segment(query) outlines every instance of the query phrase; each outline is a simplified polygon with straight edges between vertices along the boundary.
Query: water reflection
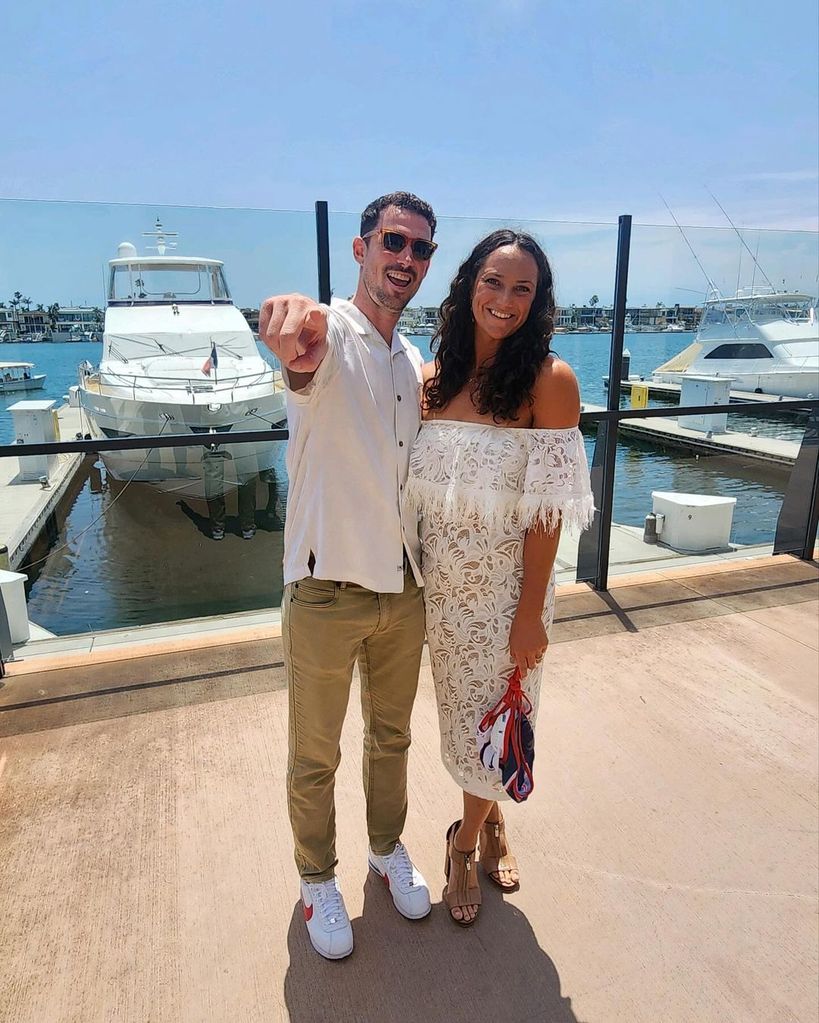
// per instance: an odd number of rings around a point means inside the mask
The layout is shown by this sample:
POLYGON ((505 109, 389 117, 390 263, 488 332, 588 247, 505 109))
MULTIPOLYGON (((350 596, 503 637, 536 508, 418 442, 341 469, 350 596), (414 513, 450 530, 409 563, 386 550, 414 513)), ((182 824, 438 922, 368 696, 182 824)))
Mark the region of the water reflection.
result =
POLYGON ((29 574, 28 594, 30 620, 60 635, 169 621, 278 606, 281 602, 282 584, 283 529, 287 487, 283 443, 278 443, 276 464, 262 479, 258 473, 243 488, 241 519, 237 489, 222 497, 223 542, 213 542, 214 511, 205 500, 164 493, 146 484, 124 484, 110 477, 98 463, 87 460, 62 505, 21 570, 29 574))

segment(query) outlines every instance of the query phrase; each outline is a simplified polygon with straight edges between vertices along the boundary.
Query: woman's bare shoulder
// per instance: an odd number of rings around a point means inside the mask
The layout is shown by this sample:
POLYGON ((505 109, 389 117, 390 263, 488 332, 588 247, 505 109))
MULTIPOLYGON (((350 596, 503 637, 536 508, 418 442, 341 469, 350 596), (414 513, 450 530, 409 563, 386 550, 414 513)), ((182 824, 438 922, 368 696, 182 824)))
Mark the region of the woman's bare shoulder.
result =
POLYGON ((422 368, 423 378, 423 382, 425 383, 432 379, 435 375, 436 366, 434 361, 425 363, 422 368))
POLYGON ((578 426, 580 410, 579 386, 575 374, 569 364, 550 354, 545 361, 536 380, 533 395, 533 427, 544 429, 564 429, 578 426))

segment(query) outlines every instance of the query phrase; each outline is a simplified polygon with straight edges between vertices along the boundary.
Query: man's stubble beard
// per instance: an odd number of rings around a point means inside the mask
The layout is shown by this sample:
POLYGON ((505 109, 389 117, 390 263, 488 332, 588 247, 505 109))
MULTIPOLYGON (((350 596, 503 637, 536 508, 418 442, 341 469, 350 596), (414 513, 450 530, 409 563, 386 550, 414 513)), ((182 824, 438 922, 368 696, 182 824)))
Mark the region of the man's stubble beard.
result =
POLYGON ((396 313, 401 313, 417 292, 417 286, 414 291, 402 300, 402 297, 389 295, 365 274, 363 274, 363 280, 364 286, 371 300, 377 305, 391 312, 396 313))

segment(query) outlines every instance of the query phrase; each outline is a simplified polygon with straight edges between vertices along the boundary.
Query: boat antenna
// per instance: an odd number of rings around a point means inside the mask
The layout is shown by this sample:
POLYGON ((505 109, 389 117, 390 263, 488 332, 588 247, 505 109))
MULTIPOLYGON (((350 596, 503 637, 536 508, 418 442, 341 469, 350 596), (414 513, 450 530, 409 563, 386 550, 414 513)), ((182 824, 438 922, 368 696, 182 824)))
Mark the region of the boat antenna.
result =
MULTIPOLYGON (((755 264, 753 269, 751 289, 753 293, 755 283, 756 265, 756 259, 754 260, 755 264)), ((756 251, 756 255, 758 256, 760 241, 761 234, 758 232, 756 251)))
POLYGON ((709 286, 710 292, 717 297, 720 297, 720 291, 708 274, 692 246, 683 229, 664 197, 660 193, 660 197, 684 240, 696 263, 704 275, 709 286))
POLYGON ((159 256, 164 256, 167 249, 172 249, 177 247, 177 242, 168 239, 178 238, 178 232, 166 231, 158 218, 157 218, 154 231, 150 232, 142 232, 143 237, 156 239, 156 245, 147 245, 146 248, 156 250, 159 256))
POLYGON ((710 189, 705 187, 739 238, 741 243, 753 259, 755 267, 759 269, 766 282, 773 292, 777 290, 766 274, 740 232, 722 205, 710 189))

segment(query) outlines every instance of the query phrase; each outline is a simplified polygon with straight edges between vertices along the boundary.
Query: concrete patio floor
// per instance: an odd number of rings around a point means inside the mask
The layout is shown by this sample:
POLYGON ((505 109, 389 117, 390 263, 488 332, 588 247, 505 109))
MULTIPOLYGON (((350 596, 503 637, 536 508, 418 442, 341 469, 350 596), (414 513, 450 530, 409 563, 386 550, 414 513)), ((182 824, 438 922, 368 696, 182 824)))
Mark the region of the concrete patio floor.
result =
POLYGON ((432 916, 415 924, 398 917, 382 884, 367 873, 360 770, 361 718, 351 703, 337 783, 340 877, 356 936, 356 951, 346 962, 327 963, 311 951, 302 920, 283 789, 286 748, 286 701, 280 640, 251 634, 133 653, 107 651, 60 668, 58 658, 12 664, 0 692, 0 1019, 5 1023, 218 1023, 222 1021, 522 1023, 808 1023, 817 1017, 819 574, 817 564, 770 558, 617 580, 607 595, 577 585, 561 591, 539 721, 535 794, 527 805, 507 808, 508 830, 521 864, 522 889, 504 898, 485 881, 481 918, 471 931, 452 926, 441 903, 444 829, 458 814, 459 794, 440 764, 434 694, 425 666, 413 722, 409 819, 404 837, 433 892, 432 916))

